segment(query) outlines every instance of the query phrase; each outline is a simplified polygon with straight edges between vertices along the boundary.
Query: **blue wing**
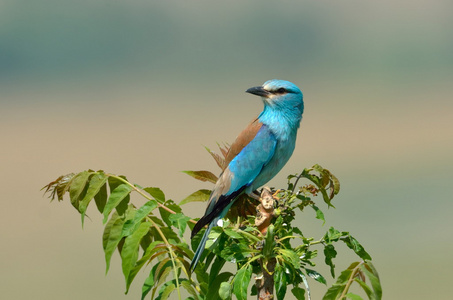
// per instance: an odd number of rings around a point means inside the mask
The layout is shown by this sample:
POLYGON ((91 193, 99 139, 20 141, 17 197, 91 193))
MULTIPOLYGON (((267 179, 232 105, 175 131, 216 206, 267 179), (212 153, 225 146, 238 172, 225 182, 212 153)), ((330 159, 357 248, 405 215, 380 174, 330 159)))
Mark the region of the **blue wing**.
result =
POLYGON ((209 203, 204 216, 197 222, 192 231, 192 237, 207 224, 209 225, 205 232, 192 260, 190 267, 192 271, 196 266, 202 255, 210 231, 216 224, 218 220, 224 217, 231 206, 239 195, 243 193, 244 189, 251 185, 264 167, 272 158, 275 152, 277 141, 275 136, 266 125, 262 125, 255 136, 231 161, 219 178, 210 197, 209 203))
POLYGON ((266 125, 262 125, 255 136, 231 161, 219 178, 210 197, 209 203, 204 216, 197 223, 192 232, 192 237, 204 226, 212 221, 214 218, 219 216, 224 217, 227 211, 223 210, 242 193, 244 189, 250 185, 260 173, 264 166, 270 161, 274 154, 277 143, 277 140, 275 136, 266 125))

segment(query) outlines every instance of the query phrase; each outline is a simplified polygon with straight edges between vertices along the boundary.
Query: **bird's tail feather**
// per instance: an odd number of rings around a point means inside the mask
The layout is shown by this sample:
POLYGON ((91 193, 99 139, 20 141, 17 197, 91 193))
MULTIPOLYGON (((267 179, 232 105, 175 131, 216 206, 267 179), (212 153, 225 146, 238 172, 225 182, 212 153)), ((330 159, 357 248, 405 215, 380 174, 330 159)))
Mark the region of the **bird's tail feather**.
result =
POLYGON ((217 220, 215 218, 209 225, 204 233, 204 234, 198 246, 191 263, 190 267, 190 271, 193 272, 197 265, 205 248, 206 243, 210 232, 213 227, 217 224, 217 220))

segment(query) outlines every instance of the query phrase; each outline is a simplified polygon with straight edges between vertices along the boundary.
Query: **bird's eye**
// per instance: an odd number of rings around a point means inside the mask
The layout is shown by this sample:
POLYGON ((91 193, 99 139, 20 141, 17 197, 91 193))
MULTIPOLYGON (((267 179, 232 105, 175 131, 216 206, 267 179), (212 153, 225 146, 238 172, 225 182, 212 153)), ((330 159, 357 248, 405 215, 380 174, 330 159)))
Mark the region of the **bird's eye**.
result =
POLYGON ((277 91, 277 93, 281 94, 286 93, 286 89, 284 88, 279 88, 277 91))

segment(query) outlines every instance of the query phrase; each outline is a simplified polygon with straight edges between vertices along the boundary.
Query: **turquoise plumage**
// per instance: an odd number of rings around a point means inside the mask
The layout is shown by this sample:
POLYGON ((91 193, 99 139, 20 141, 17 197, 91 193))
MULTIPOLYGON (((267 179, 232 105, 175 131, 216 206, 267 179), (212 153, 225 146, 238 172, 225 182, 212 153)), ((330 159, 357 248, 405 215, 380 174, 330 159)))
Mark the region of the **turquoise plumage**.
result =
POLYGON ((283 167, 289 159, 294 151, 296 138, 304 108, 302 93, 298 87, 290 82, 282 80, 269 80, 261 86, 250 88, 245 92, 260 96, 264 104, 264 108, 260 115, 242 131, 230 148, 226 158, 226 166, 215 185, 210 197, 205 214, 197 223, 192 231, 192 239, 206 224, 208 226, 196 251, 190 267, 194 270, 204 250, 210 230, 224 217, 236 199, 243 193, 250 194, 273 178, 283 167))

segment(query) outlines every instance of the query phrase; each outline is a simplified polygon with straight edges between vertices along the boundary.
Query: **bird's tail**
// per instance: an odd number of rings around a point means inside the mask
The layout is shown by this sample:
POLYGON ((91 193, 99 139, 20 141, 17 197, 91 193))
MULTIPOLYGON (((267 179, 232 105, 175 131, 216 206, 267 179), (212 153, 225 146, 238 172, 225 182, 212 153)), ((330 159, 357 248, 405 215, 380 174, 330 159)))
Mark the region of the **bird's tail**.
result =
POLYGON ((193 272, 197 265, 205 248, 206 243, 210 232, 213 227, 217 224, 217 218, 216 218, 209 224, 198 246, 191 263, 190 267, 190 271, 193 272))

